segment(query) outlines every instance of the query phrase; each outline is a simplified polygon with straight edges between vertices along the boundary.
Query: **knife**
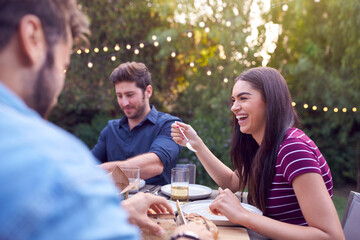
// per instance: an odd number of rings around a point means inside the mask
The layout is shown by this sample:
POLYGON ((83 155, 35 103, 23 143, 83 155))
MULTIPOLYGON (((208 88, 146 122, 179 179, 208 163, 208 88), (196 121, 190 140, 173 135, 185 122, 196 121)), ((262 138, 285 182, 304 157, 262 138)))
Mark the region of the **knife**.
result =
POLYGON ((176 205, 178 214, 178 218, 179 222, 177 222, 179 226, 180 225, 186 225, 187 223, 182 211, 181 208, 179 201, 180 200, 176 200, 176 205))

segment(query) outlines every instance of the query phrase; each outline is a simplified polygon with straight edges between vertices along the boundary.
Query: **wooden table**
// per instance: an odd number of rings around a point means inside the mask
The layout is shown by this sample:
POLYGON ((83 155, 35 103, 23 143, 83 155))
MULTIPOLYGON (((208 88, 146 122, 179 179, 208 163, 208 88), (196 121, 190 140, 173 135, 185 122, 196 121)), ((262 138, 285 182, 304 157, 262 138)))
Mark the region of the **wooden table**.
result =
MULTIPOLYGON (((218 240, 250 240, 249 235, 247 229, 243 227, 237 226, 218 226, 219 231, 219 235, 218 240)), ((218 194, 218 190, 213 190, 211 194, 207 199, 215 199, 218 194)), ((155 186, 153 185, 146 185, 139 191, 143 192, 155 186)), ((157 195, 165 197, 169 200, 169 197, 161 193, 160 189, 157 193, 157 195)), ((240 198, 240 194, 236 194, 239 198, 240 198)))

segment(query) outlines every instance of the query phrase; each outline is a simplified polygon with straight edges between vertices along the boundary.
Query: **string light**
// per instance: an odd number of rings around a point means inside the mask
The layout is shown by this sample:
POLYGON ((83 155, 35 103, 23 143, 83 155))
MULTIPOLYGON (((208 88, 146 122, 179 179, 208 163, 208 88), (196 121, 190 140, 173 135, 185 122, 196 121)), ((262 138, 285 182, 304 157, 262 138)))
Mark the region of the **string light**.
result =
POLYGON ((325 106, 323 109, 324 112, 327 112, 328 110, 327 106, 326 108, 325 106))
POLYGON ((172 52, 171 55, 173 58, 176 57, 176 53, 174 52, 172 52))
POLYGON ((134 52, 137 56, 140 52, 138 49, 135 49, 134 52))
POLYGON ((344 113, 347 112, 347 108, 342 108, 342 110, 344 113))
POLYGON ((200 22, 199 25, 201 28, 205 27, 205 23, 204 22, 200 22))
POLYGON ((112 56, 111 59, 112 61, 116 61, 116 57, 114 56, 112 56))
POLYGON ((356 112, 357 110, 356 106, 355 108, 354 106, 352 109, 353 112, 356 112))
POLYGON ((334 110, 334 112, 338 112, 338 108, 335 107, 334 110))
POLYGON ((88 62, 88 68, 92 68, 93 67, 93 63, 92 62, 88 62))
POLYGON ((308 104, 304 104, 303 106, 305 110, 306 109, 308 108, 308 104))
POLYGON ((190 67, 194 67, 195 66, 194 62, 190 62, 190 65, 189 63, 190 67))
POLYGON ((224 80, 224 83, 228 83, 228 78, 224 78, 223 82, 224 80))
POLYGON ((172 39, 171 36, 168 36, 167 38, 167 42, 171 42, 172 39))
POLYGON ((188 32, 187 34, 188 38, 191 38, 193 34, 191 33, 193 32, 188 32))
POLYGON ((139 46, 140 48, 144 48, 145 44, 144 46, 144 43, 140 43, 139 46))
POLYGON ((90 51, 87 47, 85 50, 85 54, 86 52, 88 54, 90 51))
POLYGON ((130 50, 131 49, 131 45, 129 44, 127 44, 126 47, 126 49, 130 50))
POLYGON ((78 53, 79 55, 82 53, 81 49, 78 49, 77 51, 77 55, 78 53))
POLYGON ((119 44, 116 44, 114 48, 115 51, 119 51, 120 49, 120 48, 119 44))
POLYGON ((207 72, 208 77, 209 76, 213 74, 212 73, 209 69, 207 72))
POLYGON ((157 39, 156 35, 153 35, 152 38, 153 42, 154 41, 157 39))
POLYGON ((317 110, 317 106, 313 106, 312 108, 315 112, 317 110))
POLYGON ((205 30, 206 33, 209 33, 210 32, 210 28, 208 27, 206 27, 205 30))
POLYGON ((229 27, 231 26, 231 23, 228 19, 226 22, 226 26, 229 27))
POLYGON ((103 47, 103 51, 106 52, 108 51, 108 47, 104 46, 106 47, 103 47))
POLYGON ((292 102, 292 106, 295 107, 296 105, 296 103, 294 102, 292 102))
POLYGON ((100 52, 99 51, 99 48, 95 48, 94 51, 96 53, 100 52))
POLYGON ((159 46, 159 42, 155 41, 154 44, 155 47, 158 47, 159 46))

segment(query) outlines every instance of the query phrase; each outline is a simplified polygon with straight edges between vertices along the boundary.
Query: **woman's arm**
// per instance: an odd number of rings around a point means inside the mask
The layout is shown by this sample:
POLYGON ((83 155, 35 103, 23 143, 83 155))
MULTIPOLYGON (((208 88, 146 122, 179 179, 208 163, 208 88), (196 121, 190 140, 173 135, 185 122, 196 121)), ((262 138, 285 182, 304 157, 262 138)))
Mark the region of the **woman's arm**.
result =
POLYGON ((208 173, 211 177, 220 187, 224 188, 228 188, 235 192, 235 191, 239 190, 239 179, 235 173, 228 167, 217 158, 208 148, 190 125, 178 122, 174 122, 176 123, 172 124, 171 135, 176 143, 185 147, 186 141, 182 136, 178 127, 181 127, 188 139, 193 148, 197 151, 196 154, 198 158, 208 173))
POLYGON ((226 190, 221 192, 220 194, 210 207, 213 212, 220 212, 227 217, 233 222, 244 226, 263 235, 273 239, 325 239, 345 239, 336 210, 323 181, 321 175, 314 173, 307 173, 297 176, 293 181, 293 187, 303 214, 309 226, 301 226, 282 222, 254 213, 250 212, 243 208, 234 194, 226 190))

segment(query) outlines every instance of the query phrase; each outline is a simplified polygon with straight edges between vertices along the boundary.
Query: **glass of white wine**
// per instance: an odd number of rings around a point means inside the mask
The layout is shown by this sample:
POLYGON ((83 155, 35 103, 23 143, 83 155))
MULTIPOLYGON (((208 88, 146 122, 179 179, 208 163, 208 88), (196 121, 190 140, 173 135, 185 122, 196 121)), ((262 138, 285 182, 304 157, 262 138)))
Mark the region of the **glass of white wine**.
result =
POLYGON ((171 200, 175 201, 179 200, 180 203, 184 203, 188 202, 189 198, 189 169, 187 168, 176 167, 171 169, 171 200))

